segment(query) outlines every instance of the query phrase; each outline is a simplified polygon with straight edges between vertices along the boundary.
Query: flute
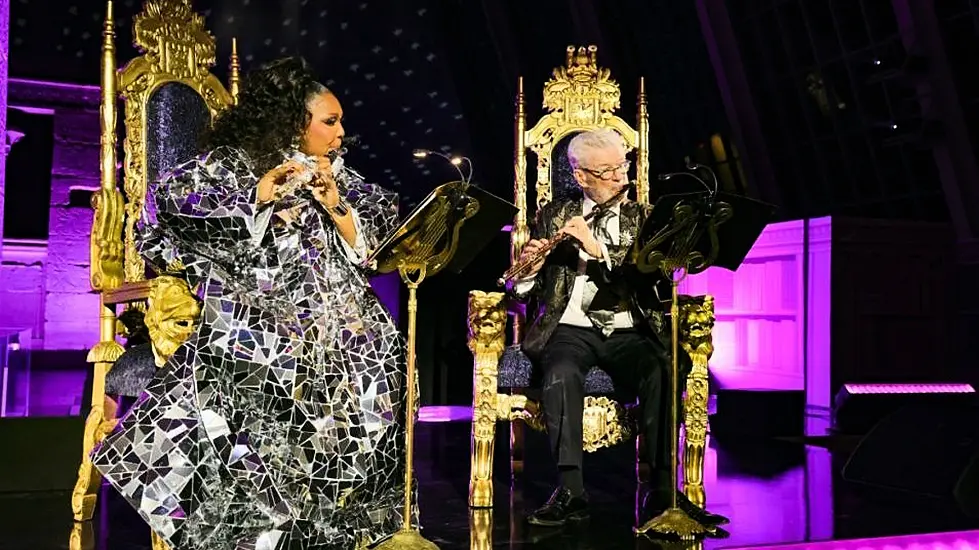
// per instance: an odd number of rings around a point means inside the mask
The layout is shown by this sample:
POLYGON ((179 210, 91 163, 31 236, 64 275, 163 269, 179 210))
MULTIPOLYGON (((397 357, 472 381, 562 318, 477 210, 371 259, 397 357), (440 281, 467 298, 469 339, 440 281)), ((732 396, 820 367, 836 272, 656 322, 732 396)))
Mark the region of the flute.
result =
MULTIPOLYGON (((554 248, 572 236, 566 233, 562 233, 557 235, 536 251, 536 253, 524 260, 519 260, 515 263, 497 280, 497 284, 502 287, 509 281, 526 277, 535 265, 541 261, 554 248)), ((635 182, 629 182, 610 199, 594 207, 584 218, 586 222, 594 218, 597 214, 614 206, 625 197, 629 190, 634 187, 635 182)))
MULTIPOLYGON (((289 198, 299 198, 303 195, 308 195, 301 198, 311 199, 310 185, 316 177, 319 177, 317 158, 297 151, 288 156, 287 161, 294 161, 301 165, 303 169, 288 175, 282 185, 276 187, 276 195, 278 200, 289 198)), ((330 151, 327 156, 331 161, 333 167, 334 177, 343 170, 343 160, 342 155, 347 152, 345 147, 337 150, 330 151)))

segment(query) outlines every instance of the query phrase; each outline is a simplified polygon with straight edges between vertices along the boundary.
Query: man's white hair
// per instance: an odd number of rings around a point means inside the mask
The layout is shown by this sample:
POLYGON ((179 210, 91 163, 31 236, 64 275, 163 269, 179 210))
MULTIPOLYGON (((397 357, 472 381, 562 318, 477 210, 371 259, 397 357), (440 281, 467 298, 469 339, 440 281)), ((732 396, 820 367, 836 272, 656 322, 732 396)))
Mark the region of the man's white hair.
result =
POLYGON ((601 150, 615 147, 626 150, 626 143, 622 136, 614 130, 608 129, 600 129, 578 133, 570 142, 567 149, 567 156, 572 169, 577 169, 582 166, 590 151, 601 150))

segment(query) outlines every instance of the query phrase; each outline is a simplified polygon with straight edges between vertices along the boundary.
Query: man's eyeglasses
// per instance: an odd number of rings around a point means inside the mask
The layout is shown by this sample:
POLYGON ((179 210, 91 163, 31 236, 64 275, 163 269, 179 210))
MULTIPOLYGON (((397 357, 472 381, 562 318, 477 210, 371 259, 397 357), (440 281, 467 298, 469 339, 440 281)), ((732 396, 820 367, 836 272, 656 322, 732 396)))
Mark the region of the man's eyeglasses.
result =
POLYGON ((592 169, 580 167, 582 170, 602 180, 610 180, 614 179, 616 175, 627 173, 631 165, 631 161, 627 160, 622 163, 611 167, 604 167, 600 169, 592 169))

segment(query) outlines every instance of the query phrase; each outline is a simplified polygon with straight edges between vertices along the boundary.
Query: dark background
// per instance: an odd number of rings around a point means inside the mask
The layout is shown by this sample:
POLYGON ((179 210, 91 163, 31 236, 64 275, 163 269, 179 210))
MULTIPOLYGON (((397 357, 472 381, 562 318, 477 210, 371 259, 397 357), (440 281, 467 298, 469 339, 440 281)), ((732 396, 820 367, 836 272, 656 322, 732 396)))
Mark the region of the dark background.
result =
MULTIPOLYGON (((638 78, 645 76, 650 113, 651 173, 680 169, 686 156, 702 156, 711 135, 718 134, 737 148, 746 176, 739 184, 749 193, 779 205, 779 220, 830 215, 939 222, 953 226, 959 246, 957 329, 967 336, 977 308, 971 295, 979 249, 973 245, 979 228, 979 170, 976 163, 979 121, 979 80, 974 75, 979 52, 979 2, 964 0, 508 0, 284 0, 193 1, 218 41, 218 74, 225 82, 232 37, 237 37, 244 71, 282 55, 301 54, 311 62, 345 105, 347 131, 361 140, 349 153, 350 162, 372 180, 400 191, 407 208, 454 173, 444 163, 412 159, 411 149, 421 147, 472 156, 478 182, 503 197, 512 197, 513 103, 518 75, 525 78, 529 122, 540 116, 541 88, 553 68, 562 64, 566 45, 598 45, 600 65, 611 68, 622 89, 622 117, 634 121, 638 78)), ((15 1, 11 5, 10 77, 98 84, 101 23, 106 9, 103 0, 15 1)), ((466 403, 471 397, 471 358, 465 344, 466 293, 473 288, 488 290, 507 263, 507 235, 503 234, 462 276, 443 274, 430 279, 421 291, 419 357, 426 403, 466 403)), ((141 6, 140 1, 116 1, 118 61, 138 55, 131 46, 131 17, 141 6)), ((964 371, 971 369, 974 345, 964 339, 956 356, 964 371)))

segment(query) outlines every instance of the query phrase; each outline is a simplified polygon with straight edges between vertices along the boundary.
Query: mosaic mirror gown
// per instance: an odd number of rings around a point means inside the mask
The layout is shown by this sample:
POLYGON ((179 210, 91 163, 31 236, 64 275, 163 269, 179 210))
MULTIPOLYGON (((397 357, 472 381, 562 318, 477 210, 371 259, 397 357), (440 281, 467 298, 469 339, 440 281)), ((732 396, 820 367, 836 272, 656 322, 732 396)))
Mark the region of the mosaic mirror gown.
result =
POLYGON ((140 230, 140 251, 157 269, 180 265, 204 302, 200 327, 157 374, 133 408, 93 454, 94 465, 174 550, 353 548, 392 535, 401 525, 404 465, 404 341, 388 313, 371 290, 362 263, 365 253, 397 225, 397 198, 335 162, 339 189, 354 211, 359 238, 354 248, 344 242, 324 210, 310 200, 295 198, 256 208, 258 179, 242 151, 224 148, 186 163, 151 189, 140 230), (283 222, 278 211, 290 210, 292 222, 283 222))

